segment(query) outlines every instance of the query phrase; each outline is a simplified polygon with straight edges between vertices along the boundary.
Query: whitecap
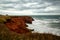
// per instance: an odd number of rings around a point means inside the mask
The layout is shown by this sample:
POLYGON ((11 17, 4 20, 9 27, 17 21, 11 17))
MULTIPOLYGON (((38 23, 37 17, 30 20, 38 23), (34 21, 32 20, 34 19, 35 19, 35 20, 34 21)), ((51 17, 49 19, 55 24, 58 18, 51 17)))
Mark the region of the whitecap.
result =
MULTIPOLYGON (((51 34, 60 36, 60 29, 49 27, 49 26, 46 22, 45 24, 43 20, 36 19, 34 18, 35 21, 32 22, 32 24, 27 24, 29 27, 26 28, 33 29, 35 30, 32 32, 44 33, 51 33, 51 34)), ((48 22, 48 21, 47 20, 47 22, 48 22)))

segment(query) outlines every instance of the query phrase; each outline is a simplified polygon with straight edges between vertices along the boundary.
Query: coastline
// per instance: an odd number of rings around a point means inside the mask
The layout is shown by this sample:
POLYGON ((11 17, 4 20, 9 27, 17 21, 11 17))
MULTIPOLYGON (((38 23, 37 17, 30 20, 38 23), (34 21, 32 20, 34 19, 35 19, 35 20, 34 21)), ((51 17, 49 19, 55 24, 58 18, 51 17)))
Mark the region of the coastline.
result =
POLYGON ((19 39, 24 40, 59 40, 60 38, 60 36, 55 35, 48 33, 31 33, 25 34, 21 34, 11 31, 2 23, 0 23, 0 39, 3 40, 12 40, 10 39, 15 40, 13 39, 18 40, 18 39, 21 40, 19 39))

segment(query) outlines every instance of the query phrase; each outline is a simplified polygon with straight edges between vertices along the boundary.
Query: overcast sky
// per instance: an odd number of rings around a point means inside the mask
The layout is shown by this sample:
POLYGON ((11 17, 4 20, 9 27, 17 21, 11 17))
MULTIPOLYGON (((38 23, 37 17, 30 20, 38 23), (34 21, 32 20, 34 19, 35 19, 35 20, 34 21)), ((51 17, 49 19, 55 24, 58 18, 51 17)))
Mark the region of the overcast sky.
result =
POLYGON ((0 14, 4 14, 15 15, 60 15, 60 0, 0 0, 0 14))

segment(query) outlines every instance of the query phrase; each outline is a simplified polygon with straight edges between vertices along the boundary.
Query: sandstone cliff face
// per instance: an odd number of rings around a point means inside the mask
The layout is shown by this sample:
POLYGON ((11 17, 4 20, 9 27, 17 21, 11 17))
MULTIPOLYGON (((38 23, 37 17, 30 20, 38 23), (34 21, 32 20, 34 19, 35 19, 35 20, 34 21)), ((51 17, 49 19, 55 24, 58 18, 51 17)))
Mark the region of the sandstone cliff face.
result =
POLYGON ((8 18, 6 23, 5 21, 5 24, 9 29, 13 31, 21 34, 30 33, 32 32, 31 29, 25 28, 29 26, 25 23, 30 23, 31 25, 33 20, 34 22, 34 19, 32 17, 28 16, 23 16, 13 17, 15 16, 11 17, 9 20, 8 18))
POLYGON ((32 20, 33 22, 34 20, 32 17, 28 16, 14 16, 10 18, 18 18, 23 20, 23 22, 24 20, 26 24, 27 23, 32 24, 32 20))

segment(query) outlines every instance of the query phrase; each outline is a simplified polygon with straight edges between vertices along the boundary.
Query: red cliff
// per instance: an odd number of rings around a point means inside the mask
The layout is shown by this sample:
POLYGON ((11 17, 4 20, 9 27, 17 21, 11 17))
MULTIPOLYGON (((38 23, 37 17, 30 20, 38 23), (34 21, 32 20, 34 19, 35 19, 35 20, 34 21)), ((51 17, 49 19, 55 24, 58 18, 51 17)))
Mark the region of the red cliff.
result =
POLYGON ((25 23, 30 23, 31 25, 33 20, 34 22, 34 19, 32 17, 28 16, 12 16, 9 20, 8 18, 6 23, 5 21, 5 25, 11 30, 18 33, 23 34, 27 33, 31 33, 31 29, 25 28, 29 26, 25 23))

